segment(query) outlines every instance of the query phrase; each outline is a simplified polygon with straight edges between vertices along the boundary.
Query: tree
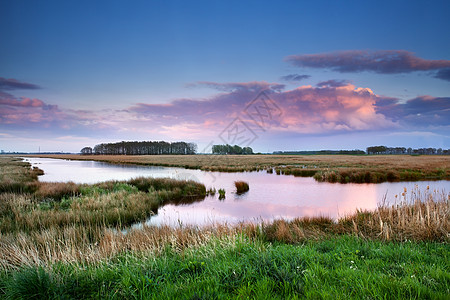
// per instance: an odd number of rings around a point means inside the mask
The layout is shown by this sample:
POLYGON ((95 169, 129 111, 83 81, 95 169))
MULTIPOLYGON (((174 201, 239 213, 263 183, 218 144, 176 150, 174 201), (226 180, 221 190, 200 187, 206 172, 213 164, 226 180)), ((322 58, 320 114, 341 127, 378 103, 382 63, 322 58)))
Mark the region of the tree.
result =
POLYGON ((253 154, 253 152, 252 148, 248 147, 241 148, 240 146, 236 145, 232 146, 228 144, 224 145, 213 145, 212 148, 212 154, 219 154, 223 155, 230 154, 238 154, 236 155, 245 154, 253 154))
POLYGON ((140 142, 136 141, 129 142, 124 141, 116 143, 99 144, 94 147, 93 152, 99 155, 149 155, 172 154, 196 154, 197 149, 197 145, 195 143, 177 142, 172 143, 163 141, 144 141, 140 142))
POLYGON ((93 149, 90 147, 85 147, 81 149, 80 153, 83 155, 89 155, 93 153, 93 149))

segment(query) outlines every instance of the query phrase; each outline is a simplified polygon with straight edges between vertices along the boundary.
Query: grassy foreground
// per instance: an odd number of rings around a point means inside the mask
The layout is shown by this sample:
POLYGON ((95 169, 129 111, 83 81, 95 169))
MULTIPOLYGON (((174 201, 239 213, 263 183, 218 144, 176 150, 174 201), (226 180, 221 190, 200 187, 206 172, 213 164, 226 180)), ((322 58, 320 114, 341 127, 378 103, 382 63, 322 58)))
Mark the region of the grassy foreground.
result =
POLYGON ((281 174, 308 177, 313 177, 318 181, 349 183, 377 183, 391 181, 446 180, 450 180, 450 156, 444 155, 417 156, 401 155, 372 155, 368 156, 348 155, 310 155, 306 156, 298 155, 141 155, 137 156, 113 155, 39 155, 42 157, 81 160, 89 160, 118 163, 165 166, 180 167, 210 171, 236 172, 251 171, 259 171, 274 172, 281 174))
POLYGON ((405 191, 395 206, 383 206, 372 212, 361 211, 336 221, 325 217, 295 219, 291 221, 280 220, 269 223, 229 226, 216 224, 206 228, 188 227, 144 227, 122 231, 127 224, 147 218, 155 207, 170 201, 193 201, 206 192, 204 186, 191 182, 140 178, 125 182, 109 182, 92 185, 79 185, 72 183, 41 183, 35 180, 37 171, 21 161, 1 157, 0 172, 3 176, 0 193, 0 298, 15 299, 146 299, 213 299, 246 298, 269 299, 275 298, 346 299, 383 299, 388 298, 447 299, 450 292, 450 197, 443 191, 405 191))
POLYGON ((374 241, 364 241, 359 238, 346 236, 319 241, 312 241, 299 245, 289 245, 281 243, 268 244, 239 234, 225 238, 214 238, 197 247, 186 249, 181 252, 168 245, 160 255, 141 253, 125 252, 109 260, 90 265, 75 263, 60 263, 45 267, 32 266, 2 275, 4 296, 13 299, 65 299, 219 299, 284 299, 288 298, 325 299, 447 299, 450 292, 450 261, 448 244, 430 243, 390 243, 374 241))

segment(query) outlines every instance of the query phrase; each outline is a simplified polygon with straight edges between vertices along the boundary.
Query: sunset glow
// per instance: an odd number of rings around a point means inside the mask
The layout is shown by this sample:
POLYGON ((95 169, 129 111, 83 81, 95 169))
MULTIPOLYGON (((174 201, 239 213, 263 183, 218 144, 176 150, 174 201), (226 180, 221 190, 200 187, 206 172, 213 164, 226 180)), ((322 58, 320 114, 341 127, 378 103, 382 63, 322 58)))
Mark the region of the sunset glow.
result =
POLYGON ((251 145, 257 153, 281 150, 362 149, 377 144, 393 146, 450 148, 450 41, 446 32, 450 25, 448 14, 450 7, 447 1, 400 3, 382 2, 373 7, 357 2, 347 5, 331 2, 324 6, 312 3, 287 2, 278 6, 274 3, 206 2, 137 3, 90 1, 4 1, 0 3, 2 45, 0 52, 0 149, 6 151, 55 151, 78 152, 82 147, 104 142, 128 140, 180 140, 197 143, 200 151, 211 142, 220 142, 221 134, 236 119, 245 124, 256 136, 251 145), (277 113, 268 124, 261 125, 246 111, 262 91, 276 106, 277 113))

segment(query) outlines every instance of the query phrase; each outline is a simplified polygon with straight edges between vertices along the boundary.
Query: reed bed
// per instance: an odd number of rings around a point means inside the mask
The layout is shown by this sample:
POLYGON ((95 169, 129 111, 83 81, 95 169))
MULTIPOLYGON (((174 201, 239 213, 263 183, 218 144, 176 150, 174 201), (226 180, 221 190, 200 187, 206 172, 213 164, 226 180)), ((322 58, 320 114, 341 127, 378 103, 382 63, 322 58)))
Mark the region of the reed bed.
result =
POLYGON ((199 169, 207 171, 233 172, 256 171, 266 171, 272 174, 274 167, 277 174, 312 177, 319 181, 346 183, 375 183, 389 181, 443 180, 450 180, 450 156, 428 155, 417 156, 401 155, 372 155, 368 156, 334 155, 141 155, 137 156, 113 155, 39 155, 43 157, 79 160, 92 160, 112 163, 177 167, 192 169, 199 169))
POLYGON ((338 235, 353 235, 368 240, 395 241, 399 242, 410 241, 433 241, 449 243, 450 239, 450 204, 449 195, 444 192, 426 190, 424 192, 416 190, 400 195, 399 202, 393 205, 382 205, 374 211, 359 211, 352 215, 336 220, 326 217, 300 218, 289 221, 280 219, 269 223, 251 223, 235 225, 214 224, 208 227, 178 227, 180 228, 145 226, 138 229, 131 229, 125 232, 119 227, 112 227, 101 223, 83 224, 69 223, 62 226, 52 226, 40 218, 41 229, 35 225, 32 229, 0 234, 0 269, 6 270, 25 266, 38 265, 44 266, 58 262, 92 264, 128 251, 158 255, 168 247, 181 253, 188 248, 194 249, 212 240, 225 241, 243 236, 253 241, 268 242, 278 242, 292 244, 304 243, 311 240, 322 240, 338 235))
POLYGON ((245 192, 249 191, 249 184, 247 182, 241 181, 236 181, 234 182, 236 189, 236 193, 239 194, 245 193, 245 192))

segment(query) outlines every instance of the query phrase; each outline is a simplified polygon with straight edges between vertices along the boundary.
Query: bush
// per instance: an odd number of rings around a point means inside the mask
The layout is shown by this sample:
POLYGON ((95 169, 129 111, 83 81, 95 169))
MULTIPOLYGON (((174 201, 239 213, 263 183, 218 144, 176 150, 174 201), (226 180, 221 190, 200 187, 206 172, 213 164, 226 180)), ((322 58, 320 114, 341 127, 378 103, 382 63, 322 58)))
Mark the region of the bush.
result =
POLYGON ((249 186, 247 182, 241 181, 236 181, 234 182, 237 192, 237 194, 241 194, 247 192, 249 190, 249 186))

